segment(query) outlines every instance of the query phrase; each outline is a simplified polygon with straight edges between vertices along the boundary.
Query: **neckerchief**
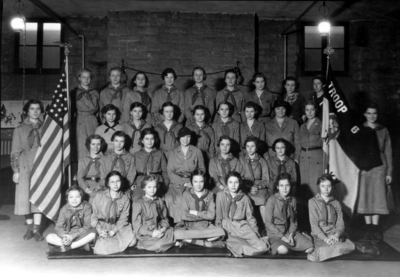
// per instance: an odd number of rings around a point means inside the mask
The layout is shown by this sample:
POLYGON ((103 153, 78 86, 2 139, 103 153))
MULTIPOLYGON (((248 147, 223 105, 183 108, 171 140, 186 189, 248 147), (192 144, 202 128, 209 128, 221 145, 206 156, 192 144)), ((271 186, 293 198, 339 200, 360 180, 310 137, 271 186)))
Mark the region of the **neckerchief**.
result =
POLYGON ((206 202, 203 200, 206 199, 208 197, 209 193, 209 191, 205 189, 205 193, 200 197, 199 198, 192 188, 190 191, 193 198, 194 198, 195 202, 195 210, 200 212, 206 210, 206 202))
POLYGON ((252 162, 254 161, 256 164, 257 162, 256 167, 259 166, 258 158, 258 154, 255 154, 255 155, 254 159, 250 159, 249 155, 247 154, 246 153, 245 159, 247 162, 247 163, 249 170, 250 176, 251 176, 253 180, 255 180, 254 169, 253 171, 252 162))
POLYGON ((174 122, 173 123, 168 130, 164 123, 161 124, 165 127, 165 131, 163 137, 163 141, 164 145, 166 143, 166 139, 167 133, 171 133, 170 134, 174 141, 176 140, 176 137, 174 132, 173 131, 173 130, 177 124, 178 123, 174 122))
POLYGON ((233 220, 237 209, 237 202, 241 200, 242 199, 244 195, 242 191, 240 189, 237 194, 233 199, 230 193, 226 188, 225 191, 225 192, 228 198, 228 202, 229 204, 226 211, 229 219, 233 220))
POLYGON ((32 148, 34 144, 35 138, 37 138, 38 145, 41 146, 40 139, 41 141, 39 130, 42 125, 42 122, 38 121, 36 124, 30 123, 30 124, 32 127, 28 135, 28 145, 30 149, 32 148))
POLYGON ((165 102, 172 102, 172 95, 171 97, 172 92, 176 90, 177 88, 176 89, 175 85, 172 85, 171 89, 168 89, 164 84, 163 87, 164 90, 167 94, 167 101, 165 102))
MULTIPOLYGON (((71 228, 71 226, 73 225, 73 221, 75 217, 75 221, 79 229, 83 227, 83 224, 80 217, 79 218, 79 213, 83 210, 81 209, 77 210, 73 209, 66 209, 70 212, 68 217, 65 222, 66 225, 65 230, 65 231, 70 232, 71 228)), ((83 207, 84 203, 81 203, 82 207, 83 207)))
POLYGON ((143 120, 142 119, 138 128, 136 125, 132 122, 134 121, 130 122, 132 123, 130 124, 133 129, 133 132, 131 138, 132 136, 132 148, 134 148, 135 134, 138 133, 139 133, 139 139, 141 134, 142 129, 145 124, 145 121, 143 120))
POLYGON ((208 87, 205 85, 204 85, 200 88, 194 86, 196 90, 192 97, 192 105, 194 105, 196 101, 199 97, 200 95, 200 99, 202 100, 202 105, 206 106, 205 98, 205 94, 204 90, 208 87))
POLYGON ((233 158, 233 156, 230 152, 229 154, 229 157, 226 159, 222 158, 222 156, 219 156, 218 159, 220 161, 222 170, 222 176, 225 183, 226 177, 226 176, 231 170, 232 172, 231 164, 230 166, 230 162, 233 158))
MULTIPOLYGON (((151 102, 151 100, 146 90, 143 91, 143 92, 139 90, 135 87, 134 90, 135 91, 139 93, 141 97, 141 101, 144 106, 147 107, 148 107, 148 106, 151 102)), ((148 112, 150 112, 149 110, 148 112)))
POLYGON ((228 101, 229 98, 231 98, 232 103, 234 107, 234 111, 238 111, 237 104, 235 98, 233 94, 235 92, 239 90, 235 87, 233 91, 231 91, 226 88, 225 87, 225 91, 227 91, 227 93, 225 95, 224 101, 228 101))
MULTIPOLYGON (((155 207, 156 219, 157 217, 160 218, 161 220, 165 219, 161 209, 160 204, 158 200, 158 197, 154 196, 153 199, 147 198, 144 194, 143 198, 145 201, 149 203, 150 208, 152 208, 153 204, 155 207)), ((147 219, 149 219, 148 217, 147 219)))
POLYGON ((122 157, 125 153, 121 153, 123 154, 115 154, 115 157, 112 163, 111 170, 112 172, 115 166, 116 166, 117 162, 119 162, 119 165, 121 169, 121 175, 124 177, 126 177, 126 174, 125 163, 122 157))
POLYGON ((286 198, 288 199, 283 199, 280 195, 276 198, 280 201, 283 202, 282 209, 281 207, 280 214, 281 214, 280 216, 284 221, 285 229, 285 233, 288 229, 288 221, 289 219, 291 223, 294 223, 294 212, 293 207, 289 204, 292 202, 292 198, 290 197, 286 198))
POLYGON ((142 171, 145 176, 148 172, 152 172, 152 166, 154 162, 153 155, 152 156, 153 150, 152 152, 148 152, 144 150, 144 151, 147 155, 144 161, 143 166, 143 167, 142 171))
POLYGON ((209 137, 208 133, 204 130, 207 125, 203 122, 203 126, 199 127, 195 121, 193 124, 195 126, 196 132, 196 133, 200 139, 203 136, 207 138, 209 138, 209 137))
POLYGON ((92 101, 92 95, 91 97, 90 92, 94 90, 94 89, 89 87, 89 89, 84 89, 80 84, 78 88, 78 93, 76 99, 76 101, 78 101, 84 96, 90 101, 92 101))
POLYGON ((316 196, 316 200, 322 204, 322 220, 320 220, 320 222, 322 221, 325 225, 325 227, 328 223, 333 224, 335 224, 337 219, 337 216, 336 211, 332 204, 332 201, 336 200, 332 197, 329 198, 328 202, 325 202, 325 200, 319 194, 316 196), (332 220, 328 221, 329 217, 329 213, 331 215, 331 219, 332 220), (329 208, 329 212, 328 214, 328 210, 329 208))
POLYGON ((112 96, 111 100, 110 101, 110 105, 113 101, 113 100, 117 99, 119 96, 119 98, 122 102, 122 89, 125 87, 121 85, 118 88, 114 89, 114 87, 111 87, 112 90, 115 90, 115 92, 112 96))
POLYGON ((286 167, 286 163, 289 159, 288 160, 287 156, 284 156, 284 159, 281 161, 277 156, 276 154, 273 158, 273 161, 276 163, 277 167, 277 175, 279 175, 281 173, 286 173, 287 171, 286 167))
POLYGON ((112 225, 116 223, 117 221, 117 200, 121 198, 121 192, 119 192, 117 196, 113 199, 112 200, 110 192, 108 192, 110 195, 110 200, 107 202, 105 210, 106 211, 106 215, 105 222, 110 224, 112 225))
POLYGON ((86 177, 92 165, 95 164, 96 176, 100 176, 100 163, 99 161, 101 157, 99 156, 93 158, 89 156, 91 160, 90 161, 86 167, 84 171, 82 176, 85 177, 86 177))
POLYGON ((293 104, 297 99, 299 93, 294 93, 290 96, 289 96, 286 94, 285 93, 284 100, 284 101, 288 102, 290 105, 294 105, 293 104))
POLYGON ((230 133, 230 129, 229 126, 233 121, 233 119, 229 117, 227 122, 223 122, 220 116, 219 119, 222 133, 223 135, 227 135, 227 136, 231 137, 230 133))
POLYGON ((119 124, 115 122, 113 126, 110 126, 108 122, 106 122, 103 124, 107 127, 105 131, 103 132, 106 133, 111 129, 115 131, 115 132, 117 131, 113 128, 119 124))

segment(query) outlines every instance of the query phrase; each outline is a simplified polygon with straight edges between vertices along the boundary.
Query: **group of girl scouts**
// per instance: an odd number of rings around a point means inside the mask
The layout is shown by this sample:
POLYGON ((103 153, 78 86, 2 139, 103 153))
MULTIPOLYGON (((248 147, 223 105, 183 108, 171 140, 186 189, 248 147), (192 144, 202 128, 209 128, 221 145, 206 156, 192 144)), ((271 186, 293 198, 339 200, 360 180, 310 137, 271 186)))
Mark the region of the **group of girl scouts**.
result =
MULTIPOLYGON (((297 91, 298 85, 296 78, 288 77, 283 81, 284 97, 276 97, 266 89, 266 77, 258 72, 253 77, 254 91, 244 92, 236 85, 237 73, 232 70, 225 71, 226 88, 216 93, 205 84, 206 72, 202 67, 195 67, 192 74, 195 85, 184 92, 173 85, 177 77, 173 69, 167 68, 162 72, 163 86, 151 94, 146 91, 149 82, 145 73, 137 72, 129 87, 122 83, 123 71, 119 68, 112 68, 109 73, 110 84, 99 93, 90 86, 92 71, 83 68, 78 74, 79 86, 71 92, 76 146, 79 160, 76 178, 78 185, 71 186, 66 193, 67 204, 61 208, 54 234, 50 234, 45 238, 49 244, 48 253, 63 252, 76 248, 93 249, 95 254, 112 254, 133 247, 150 251, 165 251, 174 246, 183 247, 190 244, 214 248, 228 248, 237 258, 245 255, 258 255, 269 251, 273 254, 285 254, 291 251, 305 251, 310 261, 321 261, 351 252, 356 247, 345 235, 341 204, 330 195, 335 184, 330 175, 323 174, 323 157, 321 133, 321 113, 325 82, 323 77, 318 76, 313 79, 314 94, 308 100, 297 91), (297 216, 298 203, 308 207, 311 236, 299 230, 298 223, 304 223, 302 218, 297 216)), ((43 107, 40 101, 30 100, 24 107, 26 119, 14 132, 11 161, 14 172, 13 179, 17 185, 15 213, 26 217, 28 228, 24 238, 42 241, 40 211, 29 202, 29 179, 35 154, 40 144, 43 107)), ((392 155, 388 130, 378 123, 379 107, 372 103, 365 108, 366 126, 376 130, 384 165, 362 173, 357 212, 365 215, 366 237, 381 240, 382 235, 378 227, 380 215, 389 214, 385 188, 392 180, 392 155)))

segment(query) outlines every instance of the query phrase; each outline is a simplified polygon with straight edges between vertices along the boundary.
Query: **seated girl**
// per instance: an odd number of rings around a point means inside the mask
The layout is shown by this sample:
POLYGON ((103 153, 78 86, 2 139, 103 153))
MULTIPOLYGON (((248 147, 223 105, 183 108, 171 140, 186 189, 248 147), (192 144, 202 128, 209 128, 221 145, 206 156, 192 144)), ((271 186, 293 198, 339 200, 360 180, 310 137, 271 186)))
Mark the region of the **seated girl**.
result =
POLYGON ((122 124, 123 130, 131 139, 131 146, 129 152, 132 154, 140 150, 139 139, 141 135, 141 131, 147 128, 151 128, 152 126, 144 121, 142 117, 143 117, 146 108, 142 104, 138 102, 135 102, 131 104, 130 109, 131 119, 129 122, 122 124))
POLYGON ((133 247, 136 243, 136 239, 133 232, 131 224, 128 222, 128 218, 130 209, 130 201, 127 195, 123 194, 123 176, 117 171, 111 171, 106 178, 106 185, 107 189, 96 194, 92 205, 93 207, 93 212, 91 220, 91 226, 97 230, 98 236, 94 248, 94 254, 111 254, 124 251, 128 247, 133 247))
MULTIPOLYGON (((238 148, 240 140, 240 126, 239 122, 231 118, 231 114, 233 113, 233 108, 232 104, 226 101, 222 101, 224 102, 219 103, 217 107, 217 113, 215 122, 212 124, 212 128, 214 131, 216 139, 224 135, 232 138, 231 143, 234 143, 238 148)), ((216 144, 216 149, 218 147, 216 144)), ((217 140, 216 143, 217 145, 217 140)))
POLYGON ((150 174, 144 177, 141 182, 141 187, 144 191, 144 195, 132 204, 132 224, 138 241, 137 248, 150 251, 165 252, 175 244, 173 231, 168 222, 166 207, 162 199, 157 197, 156 195, 158 187, 158 176, 150 174))
POLYGON ((47 255, 56 252, 65 252, 69 250, 82 247, 86 251, 90 251, 89 243, 95 239, 97 230, 91 229, 91 222, 92 206, 83 200, 84 190, 75 184, 67 190, 66 195, 67 204, 64 205, 61 209, 55 227, 56 234, 51 233, 45 238, 49 245, 46 251, 47 255))
POLYGON ((160 139, 160 148, 165 154, 168 160, 170 152, 174 149, 179 145, 176 138, 179 131, 182 127, 182 125, 174 120, 175 107, 173 103, 169 102, 164 103, 159 111, 159 113, 163 115, 164 121, 155 126, 155 129, 160 139))
POLYGON ((95 134, 100 135, 104 139, 107 144, 107 149, 105 153, 106 154, 113 153, 114 151, 114 145, 111 139, 114 133, 118 131, 122 131, 122 126, 118 123, 120 116, 120 112, 118 108, 112 104, 108 104, 102 108, 101 111, 102 116, 104 119, 104 124, 101 125, 96 128, 95 134))
POLYGON ((243 193, 240 188, 242 184, 242 179, 239 173, 235 172, 229 172, 226 179, 227 188, 217 194, 216 201, 216 226, 221 226, 227 233, 228 238, 226 242, 228 248, 234 255, 236 257, 259 255, 268 251, 270 247, 268 241, 267 237, 261 238, 258 229, 256 220, 253 215, 253 207, 248 196, 243 193))
POLYGON ((240 175, 243 176, 244 172, 242 164, 239 161, 231 152, 232 145, 231 144, 232 141, 229 136, 224 135, 219 138, 217 145, 218 147, 218 153, 210 162, 209 169, 209 173, 213 183, 212 186, 213 187, 212 191, 215 193, 222 191, 226 188, 226 177, 230 171, 234 171, 239 172, 240 175))
POLYGON ((100 169, 100 159, 104 156, 103 153, 107 145, 103 138, 99 135, 93 134, 86 139, 86 146, 89 151, 89 155, 80 158, 78 165, 77 180, 79 185, 89 196, 89 203, 92 202, 97 192, 103 189, 101 185, 100 178, 101 174, 100 169))
POLYGON ((317 186, 320 192, 313 198, 309 200, 309 214, 312 233, 311 233, 314 239, 315 251, 307 255, 307 259, 314 262, 319 262, 349 253, 355 250, 355 245, 349 240, 345 238, 344 233, 345 229, 342 211, 341 204, 330 195, 334 186, 334 182, 331 176, 327 174, 323 174, 317 181, 317 186))
POLYGON ((265 224, 268 237, 270 238, 271 246, 271 254, 287 254, 289 250, 300 251, 305 251, 306 253, 310 253, 314 250, 313 243, 309 240, 297 230, 296 208, 297 202, 295 198, 291 197, 292 183, 290 175, 287 173, 280 173, 276 180, 276 190, 279 191, 267 199, 266 212, 264 216, 266 220, 265 224))
POLYGON ((164 153, 160 150, 159 150, 154 146, 158 144, 158 135, 153 128, 147 128, 142 131, 139 143, 142 147, 140 151, 136 152, 134 155, 134 159, 137 175, 136 179, 134 183, 135 190, 133 192, 133 199, 137 199, 144 195, 144 191, 141 187, 142 181, 146 175, 151 174, 157 176, 157 180, 159 185, 158 195, 162 195, 165 190, 169 185, 169 179, 167 169, 167 161, 164 153), (161 186, 163 188, 160 193, 161 186))
POLYGON ((297 179, 296 169, 294 160, 287 156, 286 153, 287 149, 290 147, 290 143, 284 139, 280 138, 275 140, 271 148, 275 151, 275 155, 269 157, 268 154, 264 154, 264 158, 266 159, 269 171, 269 176, 270 184, 268 185, 268 189, 269 195, 272 195, 274 191, 275 183, 274 183, 276 179, 280 173, 286 173, 290 174, 292 182, 296 185, 297 179))
POLYGON ((212 224, 215 219, 215 205, 214 194, 205 188, 206 180, 206 172, 202 170, 196 170, 192 173, 191 178, 192 188, 187 190, 183 194, 183 199, 181 204, 182 214, 182 218, 184 225, 180 228, 176 228, 175 235, 176 240, 182 240, 183 243, 188 243, 213 248, 224 248, 227 246, 221 241, 215 241, 226 235, 223 229, 212 224))

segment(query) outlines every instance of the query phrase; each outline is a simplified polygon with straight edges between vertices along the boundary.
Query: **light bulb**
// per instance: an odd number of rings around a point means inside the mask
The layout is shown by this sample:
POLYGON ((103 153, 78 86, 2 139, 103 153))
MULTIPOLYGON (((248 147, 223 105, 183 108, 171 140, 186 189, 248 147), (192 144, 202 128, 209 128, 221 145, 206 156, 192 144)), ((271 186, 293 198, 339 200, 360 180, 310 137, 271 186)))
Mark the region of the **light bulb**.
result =
POLYGON ((329 22, 330 21, 325 20, 323 21, 318 25, 318 29, 321 35, 324 36, 325 36, 330 33, 331 26, 329 22))
POLYGON ((12 18, 11 25, 12 29, 16 32, 21 32, 25 30, 25 23, 22 17, 18 16, 13 19, 12 18))

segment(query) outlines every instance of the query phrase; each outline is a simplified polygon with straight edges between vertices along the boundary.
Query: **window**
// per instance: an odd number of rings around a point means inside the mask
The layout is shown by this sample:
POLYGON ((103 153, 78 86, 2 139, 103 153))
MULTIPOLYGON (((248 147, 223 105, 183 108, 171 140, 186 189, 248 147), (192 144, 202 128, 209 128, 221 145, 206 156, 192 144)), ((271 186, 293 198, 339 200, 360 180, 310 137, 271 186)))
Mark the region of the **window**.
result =
POLYGON ((62 40, 62 27, 60 23, 49 22, 36 20, 27 20, 25 36, 25 42, 24 39, 24 32, 19 33, 15 33, 15 62, 14 64, 16 73, 22 73, 25 61, 25 72, 28 74, 55 74, 60 73, 60 69, 63 58, 63 49, 58 46, 55 42, 62 40))
MULTIPOLYGON (((302 67, 303 75, 310 75, 321 74, 322 69, 326 68, 327 58, 323 51, 328 44, 328 36, 321 36, 318 30, 318 23, 305 23, 303 27, 303 39, 304 43, 303 52, 302 67)), ((335 52, 330 57, 330 62, 334 71, 340 75, 344 75, 348 73, 348 39, 347 24, 339 24, 335 25, 333 23, 331 27, 330 38, 331 45, 335 52)))

